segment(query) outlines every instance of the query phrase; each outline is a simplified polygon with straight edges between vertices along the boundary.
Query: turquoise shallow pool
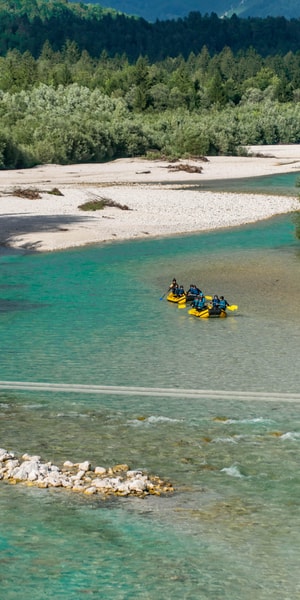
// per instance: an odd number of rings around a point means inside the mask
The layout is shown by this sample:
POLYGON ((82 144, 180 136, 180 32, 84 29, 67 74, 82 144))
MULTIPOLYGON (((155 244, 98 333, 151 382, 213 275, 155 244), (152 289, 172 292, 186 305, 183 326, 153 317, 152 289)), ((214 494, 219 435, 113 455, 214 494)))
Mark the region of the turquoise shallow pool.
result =
POLYGON ((170 479, 177 491, 169 498, 126 499, 101 501, 63 492, 0 484, 0 582, 4 599, 85 598, 126 599, 197 598, 239 600, 296 598, 299 594, 299 493, 300 395, 299 333, 300 251, 290 216, 246 227, 193 236, 118 244, 40 255, 3 254, 0 258, 0 300, 1 380, 35 381, 78 384, 207 389, 200 399, 130 395, 0 391, 0 446, 20 453, 31 452, 60 464, 65 460, 88 460, 104 466, 124 462, 170 479), (206 293, 222 293, 240 308, 223 320, 200 321, 160 299, 173 275, 187 287, 194 279, 206 293), (228 393, 212 399, 209 390, 223 390, 228 393), (253 399, 247 400, 247 391, 253 392, 253 399))

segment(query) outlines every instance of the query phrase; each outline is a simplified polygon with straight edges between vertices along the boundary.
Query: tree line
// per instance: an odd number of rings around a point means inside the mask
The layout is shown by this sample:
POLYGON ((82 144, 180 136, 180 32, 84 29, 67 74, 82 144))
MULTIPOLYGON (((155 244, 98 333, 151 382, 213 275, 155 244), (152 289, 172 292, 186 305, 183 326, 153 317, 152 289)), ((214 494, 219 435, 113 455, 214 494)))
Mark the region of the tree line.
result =
POLYGON ((234 52, 252 47, 263 56, 291 51, 298 52, 300 40, 300 20, 281 17, 268 17, 264 18, 250 17, 246 19, 239 18, 235 15, 229 18, 219 18, 215 13, 202 15, 197 12, 192 12, 186 17, 175 20, 158 21, 150 23, 141 18, 130 17, 100 6, 80 3, 69 3, 65 0, 0 0, 0 55, 5 55, 8 50, 15 48, 24 53, 27 49, 36 59, 47 39, 57 52, 69 38, 76 42, 81 51, 86 49, 92 57, 99 57, 102 51, 106 51, 111 57, 125 53, 129 60, 134 61, 141 55, 147 56, 152 63, 165 58, 181 55, 186 59, 191 52, 198 54, 203 46, 207 46, 210 53, 218 53, 227 45, 234 52))
POLYGON ((0 106, 0 168, 23 168, 46 163, 64 164, 107 161, 120 157, 146 156, 153 158, 165 157, 169 160, 173 158, 221 154, 234 155, 243 154, 246 145, 286 143, 300 143, 300 105, 292 103, 280 104, 267 99, 252 105, 229 106, 221 110, 214 109, 191 112, 182 108, 162 113, 134 114, 126 107, 123 99, 110 99, 97 90, 92 91, 74 84, 66 87, 60 86, 56 89, 41 84, 37 89, 2 95, 0 106))
POLYGON ((65 87, 76 83, 91 90, 98 90, 109 97, 122 99, 130 112, 160 112, 181 108, 191 111, 214 107, 221 108, 227 105, 236 106, 240 104, 259 102, 266 98, 283 103, 300 101, 300 52, 277 55, 261 56, 252 48, 234 54, 230 48, 226 46, 219 54, 210 54, 206 46, 196 55, 192 52, 186 60, 180 55, 174 58, 169 57, 153 63, 146 57, 141 56, 134 62, 130 62, 126 54, 118 55, 112 58, 104 51, 98 59, 93 58, 86 50, 81 51, 75 41, 68 40, 59 51, 55 51, 47 40, 44 45, 37 59, 27 50, 22 54, 18 49, 9 50, 6 55, 0 58, 0 91, 11 93, 32 89, 42 84, 56 88, 61 85, 65 87))

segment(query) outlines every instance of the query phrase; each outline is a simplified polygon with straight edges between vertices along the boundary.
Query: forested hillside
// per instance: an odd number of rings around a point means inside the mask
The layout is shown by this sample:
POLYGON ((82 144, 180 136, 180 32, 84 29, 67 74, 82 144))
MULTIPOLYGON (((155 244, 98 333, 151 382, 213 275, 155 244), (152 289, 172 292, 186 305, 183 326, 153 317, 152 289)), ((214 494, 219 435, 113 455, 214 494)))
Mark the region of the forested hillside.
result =
POLYGON ((130 15, 134 15, 141 17, 150 22, 154 22, 158 20, 162 21, 183 18, 187 16, 191 12, 199 12, 204 15, 213 12, 222 17, 226 12, 231 4, 228 0, 212 0, 208 4, 208 0, 187 0, 183 3, 182 0, 153 0, 150 2, 147 0, 91 0, 91 4, 101 5, 104 7, 110 7, 120 12, 130 15))
POLYGON ((131 18, 107 11, 95 5, 70 4, 63 0, 0 0, 0 54, 5 54, 9 49, 16 48, 23 52, 28 50, 37 58, 47 39, 55 50, 59 50, 68 39, 76 42, 80 50, 86 50, 94 57, 98 57, 104 49, 110 56, 125 53, 130 60, 135 60, 141 55, 147 55, 152 62, 166 58, 181 55, 186 58, 192 52, 199 53, 204 45, 213 53, 220 52, 226 45, 236 52, 252 47, 262 55, 297 51, 300 46, 300 20, 289 21, 283 18, 252 19, 240 19, 236 17, 221 19, 214 14, 203 16, 199 13, 191 13, 188 17, 174 21, 158 22, 151 24, 142 19, 131 18))
POLYGON ((183 2, 180 0, 153 0, 150 2, 147 0, 89 0, 89 3, 110 7, 130 15, 136 15, 145 19, 150 22, 154 22, 158 19, 161 20, 176 19, 185 17, 191 12, 197 11, 204 15, 213 12, 222 17, 225 15, 230 16, 234 13, 241 17, 263 17, 272 16, 274 17, 283 16, 288 19, 300 17, 300 5, 298 0, 205 0, 187 0, 183 2))
POLYGON ((108 160, 118 157, 148 155, 152 157, 165 156, 170 159, 181 156, 244 153, 245 145, 284 143, 300 143, 300 53, 291 51, 299 34, 299 23, 276 19, 246 21, 235 18, 222 21, 214 15, 202 17, 198 13, 179 23, 178 30, 168 29, 169 23, 157 24, 156 29, 146 22, 106 13, 97 8, 78 5, 71 7, 62 1, 27 3, 16 0, 7 11, 7 2, 0 2, 1 11, 5 8, 6 22, 1 31, 1 44, 10 48, 0 56, 0 168, 26 167, 41 163, 70 163, 108 160), (160 31, 161 40, 153 50, 155 59, 142 54, 154 31, 160 31), (197 23, 200 29, 205 24, 209 46, 189 36, 197 23), (278 51, 266 52, 268 41, 281 36, 283 42, 278 51), (248 31, 264 50, 260 54, 251 43, 246 44, 248 31), (92 28, 99 33, 94 39, 90 39, 92 28), (102 35, 103 22, 111 27, 102 35), (233 40, 232 48, 224 42, 229 38, 233 40), (128 55, 122 46, 122 39, 129 49, 128 55), (178 37, 167 37, 171 30, 178 37), (115 27, 120 27, 120 36, 116 35, 115 27), (9 17, 15 25, 8 28, 9 17), (187 51, 195 43, 196 51, 187 51), (30 36, 34 29, 36 38, 30 36))

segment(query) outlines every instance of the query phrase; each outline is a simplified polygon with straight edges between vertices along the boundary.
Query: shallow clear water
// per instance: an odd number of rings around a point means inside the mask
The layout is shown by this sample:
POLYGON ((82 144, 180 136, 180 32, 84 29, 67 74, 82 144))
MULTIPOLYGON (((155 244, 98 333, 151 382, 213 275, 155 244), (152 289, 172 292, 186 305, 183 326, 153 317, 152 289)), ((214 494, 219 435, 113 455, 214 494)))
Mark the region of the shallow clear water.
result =
POLYGON ((224 191, 228 192, 266 194, 290 196, 299 196, 299 181, 300 173, 296 171, 294 172, 285 173, 274 175, 268 175, 253 177, 235 179, 215 180, 208 180, 197 183, 198 184, 192 183, 191 188, 195 188, 203 190, 224 191))
POLYGON ((128 395, 0 391, 0 446, 18 452, 33 452, 60 465, 63 460, 88 460, 104 466, 124 462, 170 479, 177 490, 173 496, 100 501, 57 490, 52 491, 0 484, 0 579, 3 598, 46 599, 91 597, 113 599, 205 598, 239 600, 296 598, 299 594, 299 502, 300 387, 299 334, 300 250, 290 216, 252 226, 193 236, 126 243, 39 255, 3 254, 0 258, 0 333, 1 353, 0 380, 200 389, 208 392, 199 399, 128 395), (195 280, 207 294, 222 293, 240 309, 223 320, 198 320, 160 298, 174 275, 186 286, 195 280), (232 392, 214 399, 208 390, 232 392), (246 391, 255 392, 253 399, 247 400, 246 391))

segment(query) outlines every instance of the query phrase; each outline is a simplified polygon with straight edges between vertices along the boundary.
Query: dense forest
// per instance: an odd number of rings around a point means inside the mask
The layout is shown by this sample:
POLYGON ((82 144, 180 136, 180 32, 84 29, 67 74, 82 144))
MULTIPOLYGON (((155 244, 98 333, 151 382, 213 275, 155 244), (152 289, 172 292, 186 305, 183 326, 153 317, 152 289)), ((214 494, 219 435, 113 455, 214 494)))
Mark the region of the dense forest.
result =
POLYGON ((143 56, 132 65, 124 55, 110 58, 104 52, 99 59, 93 59, 86 51, 80 52, 75 42, 67 42, 61 52, 55 52, 46 41, 38 60, 27 51, 23 54, 13 49, 0 59, 0 164, 2 168, 26 166, 48 162, 66 163, 86 161, 103 161, 117 157, 147 154, 172 156, 241 153, 247 144, 300 143, 300 53, 262 57, 252 49, 235 56, 228 47, 212 57, 205 46, 198 55, 191 54, 186 61, 182 56, 152 64, 143 56))
MULTIPOLYGON (((141 52, 135 60, 124 52, 116 52, 113 56, 104 48, 97 57, 74 39, 68 39, 58 48, 58 32, 55 44, 46 39, 37 55, 28 48, 21 50, 27 38, 27 31, 23 40, 19 29, 13 32, 18 40, 17 46, 0 55, 0 168, 20 168, 42 163, 71 163, 108 160, 118 157, 144 155, 173 157, 244 153, 246 145, 284 143, 300 143, 300 51, 260 54, 253 46, 235 51, 226 45, 218 52, 205 46, 185 57, 184 52, 153 61, 141 52)), ((45 10, 43 17, 46 23, 57 2, 40 3, 45 10)), ((37 4, 27 1, 33 13, 24 13, 29 22, 35 23, 37 4)), ((74 5, 78 13, 91 10, 81 5, 74 5)), ((14 19, 19 11, 12 8, 14 19)), ((21 0, 16 0, 20 9, 21 0)), ((60 2, 59 6, 69 7, 60 2)))
POLYGON ((63 0, 0 0, 0 55, 4 55, 10 49, 16 48, 22 53, 28 50, 35 58, 39 56, 45 41, 49 41, 54 50, 60 50, 67 40, 75 41, 80 50, 86 50, 92 56, 97 58, 104 49, 111 57, 125 53, 129 60, 135 61, 141 55, 147 56, 153 62, 180 55, 187 58, 191 52, 198 54, 205 45, 211 53, 219 53, 226 45, 236 52, 252 47, 263 56, 300 50, 300 19, 287 20, 283 17, 254 18, 240 19, 234 15, 230 18, 219 19, 215 13, 203 15, 194 11, 182 19, 162 21, 151 23, 139 18, 129 17, 95 5, 69 3, 63 0))

